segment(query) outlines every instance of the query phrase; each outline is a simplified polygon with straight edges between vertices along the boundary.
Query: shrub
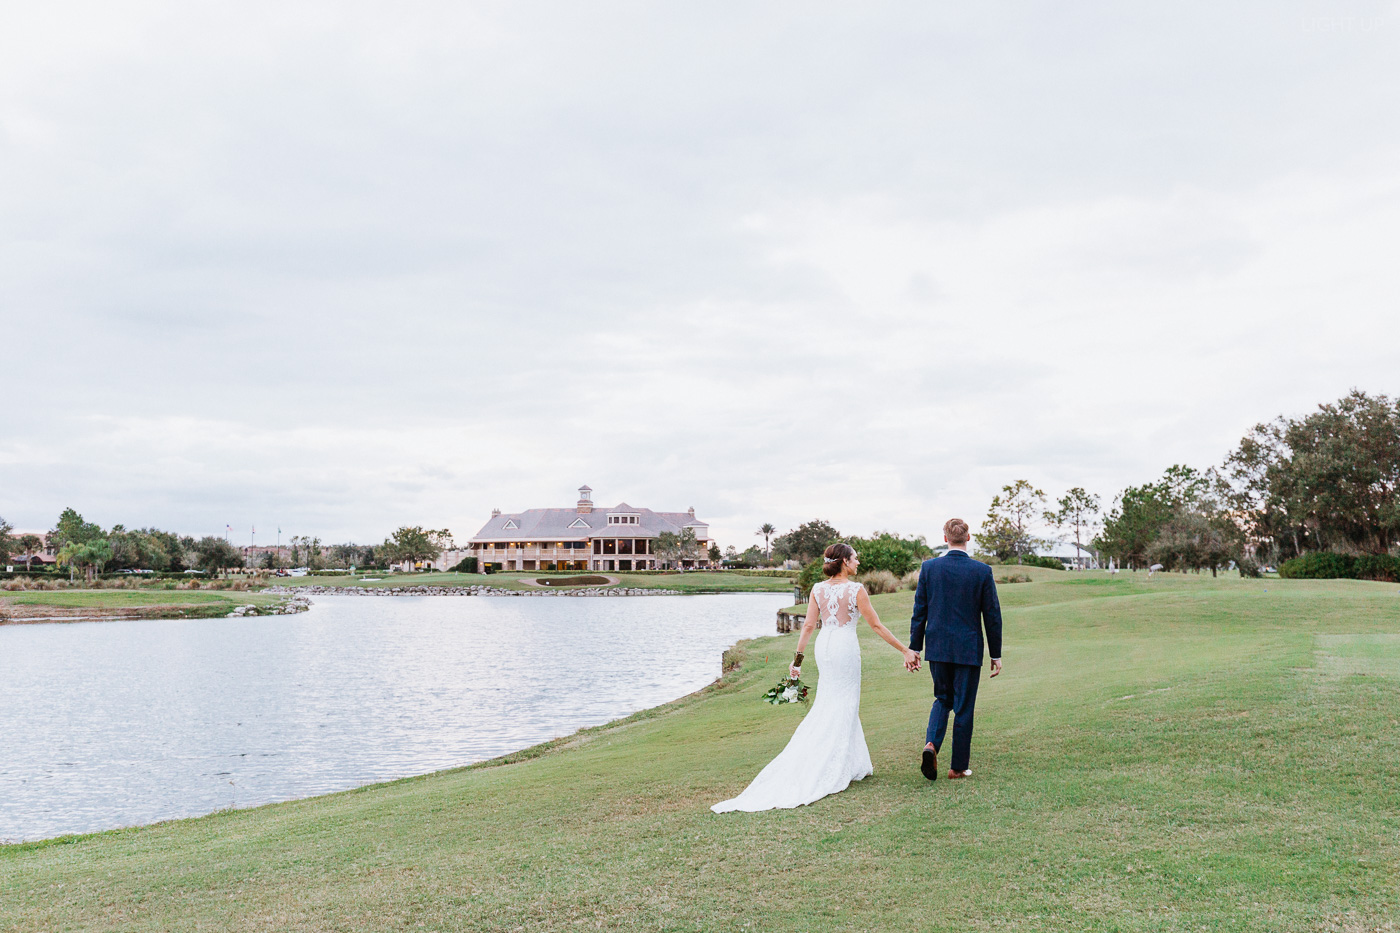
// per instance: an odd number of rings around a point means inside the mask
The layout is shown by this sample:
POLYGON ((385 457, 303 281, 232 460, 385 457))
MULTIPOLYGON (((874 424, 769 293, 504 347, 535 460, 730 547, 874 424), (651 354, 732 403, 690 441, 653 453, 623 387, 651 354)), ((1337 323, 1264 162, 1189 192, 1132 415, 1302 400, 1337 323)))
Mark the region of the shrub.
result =
POLYGON ((1242 578, 1258 578, 1262 576, 1260 566, 1254 559, 1247 557, 1240 557, 1236 563, 1239 573, 1242 578))
POLYGON ((452 567, 450 568, 450 572, 477 574, 478 558, 475 556, 469 556, 464 558, 452 567))
POLYGON ((904 575, 901 582, 907 589, 916 590, 920 571, 916 569, 904 575))
POLYGON ((857 581, 863 585, 868 593, 872 595, 894 593, 900 589, 901 580, 888 570, 877 570, 857 577, 857 581))
POLYGON ((1003 584, 1027 583, 1031 582, 1031 578, 1026 574, 1016 573, 1018 574, 1004 575, 996 579, 996 583, 1003 584))
POLYGON ((1279 576, 1286 579, 1323 579, 1356 578, 1356 559, 1349 555, 1327 552, 1312 552, 1285 561, 1279 568, 1279 576))
POLYGON ((813 586, 824 578, 823 569, 823 560, 818 557, 804 567, 798 577, 797 584, 804 599, 808 597, 813 586))
POLYGON ((1389 555, 1366 555, 1356 559, 1355 568, 1357 577, 1361 579, 1388 582, 1400 582, 1400 558, 1389 555))
POLYGON ((1312 552, 1283 562, 1278 569, 1280 577, 1292 579, 1360 579, 1387 582, 1400 582, 1400 558, 1390 555, 1363 555, 1359 557, 1332 552, 1312 552))
POLYGON ((846 540, 859 554, 861 565, 866 572, 889 571, 898 578, 919 566, 922 560, 930 556, 932 552, 922 538, 905 539, 888 532, 877 532, 869 538, 850 538, 846 540))

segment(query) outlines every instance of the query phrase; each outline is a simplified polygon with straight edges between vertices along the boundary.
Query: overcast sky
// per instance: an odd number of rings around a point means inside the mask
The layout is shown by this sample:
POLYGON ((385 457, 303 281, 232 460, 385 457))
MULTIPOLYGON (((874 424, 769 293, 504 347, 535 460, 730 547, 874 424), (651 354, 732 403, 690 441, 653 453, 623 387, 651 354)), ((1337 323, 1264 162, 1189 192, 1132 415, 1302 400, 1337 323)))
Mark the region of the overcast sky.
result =
POLYGON ((883 529, 936 536, 945 517, 980 519, 998 486, 1025 477, 1055 496, 1078 484, 1106 498, 1176 462, 1211 466, 1257 421, 1303 412, 1350 389, 1400 393, 1400 11, 1395 3, 962 4, 940 3, 82 3, 5 1, 0 41, 0 514, 20 528, 48 528, 69 504, 100 524, 154 525, 193 534, 306 534, 372 544, 403 523, 474 534, 491 510, 570 505, 585 482, 599 503, 696 510, 722 543, 746 547, 764 520, 784 529, 820 516, 848 534, 883 529))

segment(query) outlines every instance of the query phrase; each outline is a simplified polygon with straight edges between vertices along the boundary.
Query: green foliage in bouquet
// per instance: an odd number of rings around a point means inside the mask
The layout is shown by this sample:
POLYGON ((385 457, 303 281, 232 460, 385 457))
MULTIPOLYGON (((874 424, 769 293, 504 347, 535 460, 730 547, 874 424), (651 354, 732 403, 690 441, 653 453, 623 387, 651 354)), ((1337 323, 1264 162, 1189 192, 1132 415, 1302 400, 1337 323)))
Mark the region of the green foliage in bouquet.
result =
POLYGON ((763 699, 770 704, 776 705, 806 701, 809 688, 798 679, 783 678, 773 687, 764 694, 763 699))

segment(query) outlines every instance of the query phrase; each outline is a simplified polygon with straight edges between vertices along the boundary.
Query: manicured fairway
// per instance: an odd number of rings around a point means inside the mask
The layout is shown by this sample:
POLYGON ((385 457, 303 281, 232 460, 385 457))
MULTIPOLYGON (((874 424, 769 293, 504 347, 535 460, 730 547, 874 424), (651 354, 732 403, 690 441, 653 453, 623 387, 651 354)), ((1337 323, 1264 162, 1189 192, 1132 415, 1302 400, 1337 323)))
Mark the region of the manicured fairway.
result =
MULTIPOLYGON (((877 773, 847 791, 794 811, 713 816, 707 805, 734 794, 781 748, 804 709, 763 705, 757 698, 788 662, 796 635, 752 642, 740 672, 706 693, 501 765, 446 773, 329 797, 147 828, 0 849, 0 929, 31 930, 1120 930, 1395 931, 1400 899, 1400 586, 1370 583, 1032 572, 1036 582, 1001 586, 1007 626, 1006 674, 982 686, 970 781, 927 783, 916 771, 931 690, 928 675, 904 673, 895 652, 865 633, 863 719, 877 773)), ((912 593, 875 598, 892 630, 904 632, 912 593)), ((567 661, 567 646, 552 646, 541 670, 567 661)))
POLYGON ((118 608, 127 606, 224 604, 243 605, 275 602, 277 597, 237 591, 168 591, 157 589, 141 590, 76 590, 0 593, 0 600, 15 605, 40 605, 79 608, 118 608))
MULTIPOLYGON (((425 586, 447 587, 481 585, 504 589, 533 590, 538 588, 522 581, 548 578, 548 574, 524 572, 507 572, 488 574, 474 574, 442 572, 405 574, 369 573, 360 575, 288 577, 270 578, 269 584, 291 587, 302 586, 356 586, 370 588, 425 586)), ((609 572, 598 573, 618 580, 619 586, 681 591, 686 594, 740 592, 783 592, 793 590, 792 579, 726 572, 647 573, 609 572)))

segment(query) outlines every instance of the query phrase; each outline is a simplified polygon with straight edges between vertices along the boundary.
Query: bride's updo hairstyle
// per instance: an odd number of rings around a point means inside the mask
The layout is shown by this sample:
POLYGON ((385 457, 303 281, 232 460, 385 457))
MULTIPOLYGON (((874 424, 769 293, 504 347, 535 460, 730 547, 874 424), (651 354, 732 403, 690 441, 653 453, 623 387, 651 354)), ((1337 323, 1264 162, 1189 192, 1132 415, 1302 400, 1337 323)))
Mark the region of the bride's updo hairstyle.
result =
POLYGON ((839 574, 846 560, 854 556, 854 550, 850 545, 843 543, 829 545, 824 553, 823 574, 829 578, 839 574))

